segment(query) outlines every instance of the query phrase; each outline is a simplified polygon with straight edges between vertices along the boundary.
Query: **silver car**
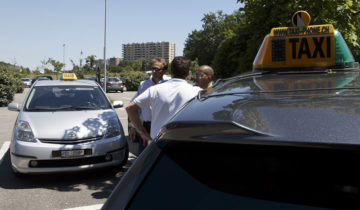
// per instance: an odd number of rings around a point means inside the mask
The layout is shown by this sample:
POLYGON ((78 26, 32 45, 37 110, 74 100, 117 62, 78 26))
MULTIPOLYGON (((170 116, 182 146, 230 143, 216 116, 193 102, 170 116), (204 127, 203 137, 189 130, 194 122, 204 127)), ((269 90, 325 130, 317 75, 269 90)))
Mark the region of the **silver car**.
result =
POLYGON ((112 105, 98 84, 92 81, 80 80, 71 81, 53 80, 42 80, 35 83, 28 93, 22 105, 12 103, 8 105, 8 110, 19 111, 14 127, 10 148, 11 162, 14 173, 40 173, 80 171, 90 169, 122 165, 126 163, 128 156, 128 145, 120 122, 114 108, 118 108, 123 106, 122 101, 116 101, 112 105))
POLYGON ((22 81, 24 85, 24 87, 30 87, 31 85, 31 80, 28 78, 21 78, 22 81))

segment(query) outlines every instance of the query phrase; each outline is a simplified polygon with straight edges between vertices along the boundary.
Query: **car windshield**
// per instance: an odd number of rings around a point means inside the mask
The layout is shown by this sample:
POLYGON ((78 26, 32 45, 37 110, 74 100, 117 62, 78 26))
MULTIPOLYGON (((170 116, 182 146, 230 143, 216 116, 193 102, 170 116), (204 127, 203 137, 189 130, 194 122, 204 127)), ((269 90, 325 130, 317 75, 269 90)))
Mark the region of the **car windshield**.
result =
POLYGON ((112 108, 109 103, 105 96, 100 89, 96 86, 38 86, 33 88, 26 102, 25 107, 25 111, 64 111, 87 110, 108 109, 112 108))
POLYGON ((23 78, 20 80, 25 81, 29 81, 31 80, 27 78, 23 78))

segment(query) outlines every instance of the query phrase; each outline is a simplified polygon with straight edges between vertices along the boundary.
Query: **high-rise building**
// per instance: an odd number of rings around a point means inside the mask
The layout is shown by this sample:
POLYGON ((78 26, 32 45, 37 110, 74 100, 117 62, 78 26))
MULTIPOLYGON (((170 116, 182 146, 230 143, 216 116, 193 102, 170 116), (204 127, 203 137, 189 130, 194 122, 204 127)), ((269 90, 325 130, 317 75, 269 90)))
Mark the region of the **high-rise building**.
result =
POLYGON ((175 45, 174 43, 166 42, 149 42, 145 43, 139 43, 123 44, 123 59, 126 60, 133 61, 141 58, 150 59, 154 58, 155 57, 160 57, 165 59, 166 61, 171 62, 175 56, 175 45))

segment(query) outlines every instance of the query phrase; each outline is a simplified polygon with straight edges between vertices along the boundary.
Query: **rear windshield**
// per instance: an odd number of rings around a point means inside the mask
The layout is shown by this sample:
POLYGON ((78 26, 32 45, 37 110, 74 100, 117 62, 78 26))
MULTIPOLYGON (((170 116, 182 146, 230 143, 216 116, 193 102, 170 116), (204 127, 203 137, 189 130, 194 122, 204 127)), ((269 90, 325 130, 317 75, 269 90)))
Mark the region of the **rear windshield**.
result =
POLYGON ((128 206, 128 209, 242 209, 289 209, 348 208, 359 209, 360 188, 358 164, 360 160, 360 153, 338 150, 327 150, 303 148, 264 146, 249 146, 228 144, 192 143, 172 143, 164 147, 163 153, 135 196, 128 206))
POLYGON ((33 88, 26 102, 25 107, 25 111, 57 111, 62 110, 66 111, 94 109, 110 109, 111 107, 106 97, 100 89, 96 86, 38 86, 33 88))
POLYGON ((112 82, 118 82, 121 80, 117 78, 108 78, 107 81, 112 82))

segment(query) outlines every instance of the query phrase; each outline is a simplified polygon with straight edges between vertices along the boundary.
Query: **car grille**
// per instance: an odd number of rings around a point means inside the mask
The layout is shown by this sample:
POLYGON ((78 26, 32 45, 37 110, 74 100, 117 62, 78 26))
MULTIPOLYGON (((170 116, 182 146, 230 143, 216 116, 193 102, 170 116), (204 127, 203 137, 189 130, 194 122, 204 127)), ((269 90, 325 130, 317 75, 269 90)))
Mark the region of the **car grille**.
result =
POLYGON ((105 155, 104 156, 90 157, 86 158, 68 159, 47 160, 37 160, 37 165, 35 166, 28 165, 32 168, 37 168, 56 167, 69 167, 87 165, 101 163, 108 162, 112 161, 112 159, 106 160, 105 155))
POLYGON ((103 138, 103 136, 96 136, 98 137, 94 137, 79 139, 38 139, 43 143, 61 144, 77 144, 84 143, 88 142, 95 141, 99 140, 103 138))

